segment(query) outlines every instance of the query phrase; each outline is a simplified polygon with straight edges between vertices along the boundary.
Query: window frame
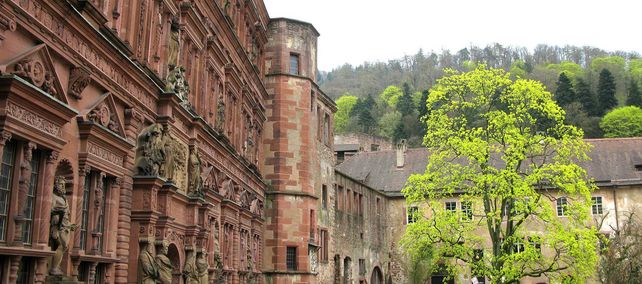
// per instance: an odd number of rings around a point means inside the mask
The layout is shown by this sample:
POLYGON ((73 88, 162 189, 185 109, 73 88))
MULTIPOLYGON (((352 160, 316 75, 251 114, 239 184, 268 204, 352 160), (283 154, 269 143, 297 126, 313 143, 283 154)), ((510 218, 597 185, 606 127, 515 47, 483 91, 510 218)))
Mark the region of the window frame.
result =
POLYGON ((418 206, 410 206, 406 208, 406 224, 409 224, 417 222, 418 218, 419 210, 418 206))
POLYGON ((444 204, 444 210, 447 211, 454 213, 457 211, 457 202, 455 201, 445 201, 444 204))
POLYGON ((556 212, 558 217, 565 217, 566 215, 566 208, 568 205, 568 201, 566 197, 560 197, 556 199, 556 212))
POLYGON ((291 75, 301 75, 301 69, 300 54, 298 53, 290 52, 289 58, 288 69, 288 73, 291 75), (295 62, 296 66, 295 67, 297 68, 293 68, 293 62, 295 62))
POLYGON ((289 271, 297 271, 298 269, 297 254, 297 246, 287 246, 286 249, 286 269, 289 271))
POLYGON ((0 204, 4 203, 4 208, 0 208, 4 212, 0 212, 0 242, 7 242, 8 234, 8 230, 11 223, 10 221, 11 211, 10 209, 12 201, 11 202, 12 197, 15 179, 14 180, 16 162, 19 143, 13 140, 8 140, 4 146, 3 151, 3 155, 0 161, 0 184, 1 186, 3 180, 6 178, 6 188, 0 186, 0 199, 1 198, 5 200, 0 200, 0 204), (5 176, 5 168, 6 169, 6 175, 5 176))
POLYGON ((603 197, 601 196, 592 196, 591 199, 591 211, 592 215, 602 215, 604 214, 603 197))

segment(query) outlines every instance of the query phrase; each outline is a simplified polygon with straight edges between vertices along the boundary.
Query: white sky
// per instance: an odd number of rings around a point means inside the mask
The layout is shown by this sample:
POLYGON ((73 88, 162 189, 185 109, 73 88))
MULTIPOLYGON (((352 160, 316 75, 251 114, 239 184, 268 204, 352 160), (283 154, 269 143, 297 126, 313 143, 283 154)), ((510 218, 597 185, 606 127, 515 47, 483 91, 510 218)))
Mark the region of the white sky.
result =
POLYGON ((422 47, 424 51, 448 49, 453 53, 471 44, 482 46, 496 42, 506 46, 524 46, 532 50, 539 43, 554 45, 590 45, 610 51, 621 50, 642 52, 642 1, 634 0, 438 0, 264 0, 270 17, 285 17, 312 23, 321 34, 318 44, 318 65, 320 70, 329 71, 345 63, 358 65, 366 61, 385 61, 416 53, 422 47))

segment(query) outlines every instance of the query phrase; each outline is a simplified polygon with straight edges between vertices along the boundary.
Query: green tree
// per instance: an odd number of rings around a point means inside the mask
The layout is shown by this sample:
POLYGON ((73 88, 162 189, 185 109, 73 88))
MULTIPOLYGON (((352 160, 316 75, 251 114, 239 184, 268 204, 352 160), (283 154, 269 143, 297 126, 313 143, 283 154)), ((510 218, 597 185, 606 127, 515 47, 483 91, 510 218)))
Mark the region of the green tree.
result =
POLYGON ((396 108, 403 116, 412 114, 415 108, 415 105, 413 101, 412 93, 408 84, 404 82, 403 87, 403 94, 398 100, 396 104, 396 108))
POLYGON ((575 101, 575 92, 572 85, 571 80, 567 77, 566 72, 561 72, 558 79, 557 86, 555 93, 556 100, 558 104, 563 107, 575 101))
POLYGON ((403 91, 398 87, 393 85, 392 86, 388 86, 379 96, 382 101, 386 103, 389 107, 394 108, 396 106, 398 99, 403 95, 403 91))
POLYGON ((597 98, 598 103, 598 107, 596 110, 596 114, 601 117, 604 113, 613 108, 617 106, 617 100, 615 96, 616 89, 614 79, 611 73, 608 69, 602 69, 599 76, 597 98))
POLYGON ((642 137, 642 109, 635 106, 627 106, 612 110, 603 117, 599 125, 604 132, 604 137, 610 138, 619 137, 642 137))
POLYGON ((398 111, 391 111, 393 112, 388 112, 383 115, 380 119, 378 123, 379 127, 379 135, 388 138, 392 138, 395 130, 397 126, 401 121, 402 117, 398 111))
POLYGON ((583 76, 584 71, 580 65, 576 63, 568 61, 564 61, 558 64, 551 64, 547 65, 547 68, 550 69, 554 70, 561 74, 562 73, 566 73, 566 76, 572 80, 572 79, 583 76))
POLYGON ((628 96, 627 98, 626 105, 631 106, 633 106, 642 107, 642 95, 639 88, 638 84, 635 80, 631 80, 628 91, 628 96))
POLYGON ((348 95, 344 95, 336 100, 337 110, 334 116, 334 131, 339 134, 344 133, 347 131, 348 122, 353 108, 357 103, 359 99, 355 96, 348 95))
POLYGON ((584 80, 580 78, 576 78, 576 83, 575 87, 577 100, 581 103, 584 110, 590 116, 595 116, 597 112, 597 105, 596 98, 594 94, 591 90, 589 85, 584 80))
POLYGON ((575 162, 585 160, 590 147, 582 138, 582 131, 573 126, 564 125, 564 112, 540 83, 531 80, 517 79, 514 83, 502 69, 485 70, 483 66, 471 72, 453 74, 438 80, 430 92, 428 102, 430 113, 426 121, 428 129, 424 141, 431 153, 425 173, 411 176, 403 190, 407 203, 419 206, 422 217, 407 227, 402 244, 411 254, 426 247, 433 247, 433 264, 442 263, 453 269, 461 269, 459 263, 465 262, 472 270, 489 278, 492 283, 511 283, 524 277, 545 275, 557 282, 568 275, 578 283, 582 283, 594 274, 597 261, 597 229, 588 227, 591 192, 594 188, 585 171, 575 162), (447 210, 441 201, 458 197, 460 205, 466 204, 466 210, 447 210), (564 208, 565 218, 558 218, 551 200, 566 196, 564 208), (490 245, 484 236, 490 236, 490 245), (539 232, 530 231, 535 226, 539 232))
POLYGON ((408 137, 408 135, 405 129, 404 125, 402 121, 400 121, 396 126, 393 133, 393 137, 392 138, 395 143, 400 141, 402 139, 407 139, 408 137))
POLYGON ((365 109, 360 112, 360 113, 358 117, 358 123, 361 129, 364 133, 373 134, 376 130, 377 122, 375 118, 374 118, 370 109, 365 109))

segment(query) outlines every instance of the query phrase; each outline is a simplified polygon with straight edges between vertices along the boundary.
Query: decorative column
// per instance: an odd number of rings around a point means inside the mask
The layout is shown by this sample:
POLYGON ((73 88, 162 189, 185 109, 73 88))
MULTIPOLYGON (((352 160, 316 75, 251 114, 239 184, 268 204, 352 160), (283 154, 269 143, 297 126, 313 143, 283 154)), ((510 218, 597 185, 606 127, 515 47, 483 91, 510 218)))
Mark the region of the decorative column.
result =
POLYGON ((118 228, 118 221, 119 201, 120 191, 123 180, 124 179, 120 177, 118 177, 113 180, 105 205, 106 207, 105 218, 105 231, 103 235, 103 239, 105 251, 110 255, 116 250, 116 244, 118 228))
POLYGON ((16 283, 17 281, 17 274, 21 260, 21 256, 11 256, 10 259, 9 279, 9 283, 16 283))
POLYGON ((49 237, 50 223, 53 189, 56 169, 59 156, 59 152, 55 151, 52 151, 47 159, 44 177, 44 187, 40 196, 36 198, 38 206, 40 207, 42 213, 38 218, 37 223, 34 219, 34 224, 38 224, 38 233, 35 238, 36 243, 38 248, 43 248, 48 247, 49 237))
POLYGON ((32 168, 31 170, 32 151, 36 148, 36 144, 32 142, 27 142, 24 146, 22 158, 20 160, 20 173, 18 189, 18 200, 16 216, 14 218, 14 246, 23 246, 23 230, 25 218, 25 211, 27 196, 29 191, 31 180, 32 168))
POLYGON ((11 133, 5 130, 0 130, 0 160, 3 156, 4 151, 4 147, 9 140, 10 140, 12 136, 11 133))

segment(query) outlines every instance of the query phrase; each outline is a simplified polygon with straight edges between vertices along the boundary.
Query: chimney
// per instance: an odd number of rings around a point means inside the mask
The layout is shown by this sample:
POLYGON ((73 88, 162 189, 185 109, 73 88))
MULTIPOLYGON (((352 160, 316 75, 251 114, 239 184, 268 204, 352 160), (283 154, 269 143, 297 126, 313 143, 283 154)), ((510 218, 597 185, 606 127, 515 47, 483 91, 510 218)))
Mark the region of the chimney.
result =
POLYGON ((399 143, 396 146, 396 164, 397 168, 403 168, 405 161, 405 153, 407 149, 406 143, 406 139, 401 139, 399 143))

